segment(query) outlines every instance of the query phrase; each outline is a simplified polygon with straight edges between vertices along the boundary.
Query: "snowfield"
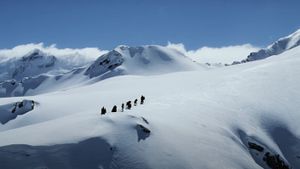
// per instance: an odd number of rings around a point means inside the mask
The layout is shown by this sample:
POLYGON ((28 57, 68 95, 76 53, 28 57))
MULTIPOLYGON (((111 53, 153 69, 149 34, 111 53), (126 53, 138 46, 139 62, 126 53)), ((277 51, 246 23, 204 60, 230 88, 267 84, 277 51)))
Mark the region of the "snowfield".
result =
MULTIPOLYGON (((68 88, 62 87, 50 92, 41 92, 43 88, 37 93, 30 96, 10 97, 0 98, 0 118, 3 113, 2 109, 7 109, 7 105, 24 100, 32 100, 37 103, 34 109, 7 122, 0 125, 0 169, 34 168, 67 169, 99 168, 104 169, 201 169, 245 169, 300 168, 300 47, 298 46, 277 55, 256 61, 224 67, 205 68, 176 53, 158 54, 154 56, 164 56, 151 58, 153 53, 148 55, 142 54, 139 48, 133 50, 126 47, 121 51, 116 50, 125 60, 117 58, 117 63, 122 66, 114 65, 122 72, 127 72, 105 78, 101 78, 103 71, 97 72, 96 66, 105 59, 98 59, 90 69, 95 69, 91 75, 102 74, 89 82, 68 88), (133 106, 131 110, 126 109, 121 113, 121 104, 136 98, 140 99, 141 94, 146 97, 145 103, 133 106), (107 107, 108 113, 104 115, 99 115, 101 106, 107 107), (155 68, 145 65, 138 67, 141 62, 154 63, 155 68), (118 112, 112 113, 110 111, 114 104, 118 106, 118 112), (134 56, 135 61, 129 60, 128 56, 134 56)), ((154 51, 147 48, 142 50, 149 52, 165 51, 160 47, 155 47, 154 51)), ((74 78, 70 78, 70 82, 74 82, 74 78)), ((118 71, 115 69, 106 73, 118 71)))

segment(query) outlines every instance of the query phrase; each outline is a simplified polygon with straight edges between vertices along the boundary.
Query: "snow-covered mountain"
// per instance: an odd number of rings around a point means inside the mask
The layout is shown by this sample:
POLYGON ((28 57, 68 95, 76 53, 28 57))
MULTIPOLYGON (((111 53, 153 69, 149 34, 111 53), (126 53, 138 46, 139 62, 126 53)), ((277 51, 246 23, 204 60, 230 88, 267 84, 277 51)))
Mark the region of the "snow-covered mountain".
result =
POLYGON ((223 67, 205 68, 176 51, 159 46, 146 46, 136 47, 120 46, 101 56, 91 63, 65 72, 54 72, 59 61, 48 55, 45 60, 39 57, 40 61, 25 61, 27 65, 44 63, 53 60, 53 64, 40 66, 27 67, 22 71, 18 71, 21 81, 5 79, 0 90, 10 94, 0 100, 0 169, 40 168, 62 169, 167 169, 221 169, 295 169, 300 168, 300 122, 300 103, 300 46, 292 45, 279 54, 252 62, 223 67), (106 115, 99 112, 102 107, 107 109, 106 115), (117 105, 117 112, 110 111, 117 105), (28 70, 40 70, 35 74, 28 70), (142 104, 141 95, 146 98, 142 104), (19 94, 19 97, 8 97, 19 94), (123 110, 122 103, 126 105, 123 110), (132 104, 131 109, 127 104, 132 104))
MULTIPOLYGON (((87 63, 78 64, 78 63, 74 64, 74 62, 69 59, 68 60, 62 57, 56 57, 50 53, 46 53, 38 49, 34 49, 34 50, 28 53, 21 57, 13 57, 0 62, 0 81, 11 80, 22 81, 25 77, 30 78, 44 74, 45 75, 59 75, 65 73, 82 66, 86 65, 87 63)), ((74 56, 75 59, 78 56, 74 56)))
POLYGON ((0 82, 0 97, 16 96, 29 95, 65 89, 82 83, 86 84, 92 81, 95 82, 111 77, 121 75, 150 75, 175 72, 180 71, 194 70, 199 69, 199 65, 193 62, 187 57, 173 49, 160 46, 144 46, 136 47, 120 46, 101 56, 92 63, 84 65, 70 65, 52 55, 46 54, 39 50, 35 50, 20 58, 16 58, 0 63, 0 69, 3 70, 1 76, 2 82, 0 82), (92 80, 91 78, 97 78, 92 80))
POLYGON ((253 61, 257 60, 264 59, 273 55, 277 55, 282 53, 288 50, 298 46, 300 45, 300 29, 293 33, 288 36, 281 38, 274 43, 268 46, 267 48, 259 50, 258 52, 253 52, 244 60, 241 62, 246 62, 253 61))
POLYGON ((194 70, 200 67, 197 64, 192 62, 192 60, 176 50, 160 46, 153 46, 155 45, 147 46, 131 47, 122 45, 124 46, 120 46, 98 58, 87 70, 85 74, 93 77, 101 75, 105 73, 114 69, 121 74, 142 75, 147 75, 160 74, 181 71, 194 70))
POLYGON ((20 58, 14 58, 1 63, 0 65, 1 75, 0 73, 1 80, 0 78, 1 81, 6 80, 13 79, 17 81, 21 81, 24 77, 32 77, 49 71, 53 69, 57 61, 56 57, 51 55, 47 55, 41 51, 39 50, 35 50, 31 52, 20 58))
POLYGON ((64 60, 56 57, 50 54, 45 53, 40 50, 36 49, 21 57, 14 57, 1 62, 0 67, 1 72, 0 75, 0 97, 19 96, 25 95, 28 90, 33 90, 40 86, 45 80, 52 78, 57 78, 75 70, 81 68, 79 67, 83 65, 72 65, 64 60))
POLYGON ((129 169, 200 168, 213 169, 218 168, 243 169, 258 169, 299 168, 300 126, 297 120, 300 116, 299 110, 300 90, 300 76, 300 47, 296 47, 286 52, 260 61, 204 71, 200 70, 179 72, 150 76, 137 76, 125 75, 107 79, 93 84, 47 94, 31 96, 2 98, 0 102, 0 109, 4 110, 5 118, 15 103, 19 103, 23 100, 33 100, 37 105, 34 109, 9 121, 0 127, 0 168, 6 169, 29 168, 62 168, 71 169, 94 168, 129 169), (121 103, 139 98, 142 93, 146 98, 145 103, 135 106, 130 110, 121 111, 121 103), (108 113, 101 116, 99 111, 102 106, 107 107, 108 113), (118 112, 114 113, 109 112, 113 105, 118 105, 118 112))

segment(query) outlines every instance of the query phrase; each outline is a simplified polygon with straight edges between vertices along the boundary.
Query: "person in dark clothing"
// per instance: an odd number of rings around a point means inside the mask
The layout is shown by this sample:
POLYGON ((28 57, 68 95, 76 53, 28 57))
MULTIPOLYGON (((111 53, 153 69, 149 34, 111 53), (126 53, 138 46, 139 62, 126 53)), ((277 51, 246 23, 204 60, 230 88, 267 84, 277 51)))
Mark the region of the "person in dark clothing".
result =
POLYGON ((106 108, 102 107, 101 111, 101 115, 107 114, 106 113, 106 108))
POLYGON ((141 99, 141 104, 145 104, 144 103, 145 98, 142 94, 141 99))
POLYGON ((134 106, 137 106, 138 99, 135 99, 134 102, 134 106))
POLYGON ((118 106, 114 105, 111 111, 112 112, 117 112, 117 107, 118 106))
POLYGON ((124 110, 124 103, 122 103, 121 108, 122 113, 124 110))
POLYGON ((131 103, 131 101, 127 101, 129 102, 126 102, 126 106, 128 106, 126 108, 130 110, 132 106, 131 103))

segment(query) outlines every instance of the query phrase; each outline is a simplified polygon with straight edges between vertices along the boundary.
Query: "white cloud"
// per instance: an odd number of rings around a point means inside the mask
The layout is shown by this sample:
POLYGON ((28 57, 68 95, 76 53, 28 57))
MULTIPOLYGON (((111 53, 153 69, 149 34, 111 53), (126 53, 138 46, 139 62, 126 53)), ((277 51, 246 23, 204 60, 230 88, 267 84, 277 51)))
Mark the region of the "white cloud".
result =
POLYGON ((200 63, 223 63, 223 64, 227 63, 231 63, 234 61, 240 61, 244 59, 252 52, 258 51, 260 48, 254 46, 250 44, 239 45, 231 46, 227 46, 218 48, 212 47, 202 47, 198 49, 194 50, 186 50, 185 46, 181 43, 175 44, 169 42, 167 46, 167 47, 178 50, 179 51, 187 56, 200 63))
POLYGON ((50 54, 74 64, 84 64, 86 63, 94 60, 101 55, 107 52, 106 50, 101 50, 98 48, 74 48, 76 49, 70 48, 57 48, 55 44, 49 46, 45 46, 43 43, 39 43, 35 44, 36 43, 31 43, 29 44, 19 45, 10 49, 0 49, 0 61, 3 61, 12 58, 17 57, 21 57, 25 55, 35 49, 39 49, 45 53, 50 54))

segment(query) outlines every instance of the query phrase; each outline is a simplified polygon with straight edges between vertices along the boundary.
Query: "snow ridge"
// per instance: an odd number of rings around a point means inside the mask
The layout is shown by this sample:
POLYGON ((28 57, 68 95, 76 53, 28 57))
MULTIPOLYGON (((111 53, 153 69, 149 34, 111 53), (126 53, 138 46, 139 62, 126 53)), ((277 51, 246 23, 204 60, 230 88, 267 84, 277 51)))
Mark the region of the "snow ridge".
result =
POLYGON ((258 60, 264 59, 274 55, 277 55, 289 50, 300 45, 300 29, 285 37, 279 39, 275 42, 267 47, 267 48, 259 50, 260 51, 250 53, 245 60, 242 60, 241 62, 235 61, 237 62, 233 62, 233 64, 236 64, 248 62, 258 60))
POLYGON ((169 73, 179 71, 195 70, 200 66, 193 63, 190 59, 179 52, 175 50, 166 47, 150 45, 148 46, 143 46, 131 47, 122 45, 107 53, 101 56, 89 67, 85 73, 85 75, 89 75, 91 77, 99 76, 109 71, 116 69, 115 71, 119 72, 119 74, 144 75, 148 75, 169 73))

